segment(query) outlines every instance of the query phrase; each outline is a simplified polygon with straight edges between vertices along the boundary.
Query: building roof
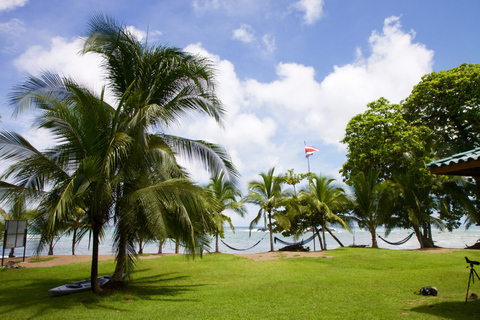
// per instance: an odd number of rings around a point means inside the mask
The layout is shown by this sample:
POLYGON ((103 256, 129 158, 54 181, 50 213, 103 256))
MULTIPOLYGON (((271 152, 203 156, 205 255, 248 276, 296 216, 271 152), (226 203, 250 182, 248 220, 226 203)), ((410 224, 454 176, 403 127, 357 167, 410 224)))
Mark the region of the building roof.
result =
POLYGON ((431 173, 436 174, 448 175, 467 176, 474 176, 472 177, 480 176, 480 148, 476 148, 462 153, 459 153, 443 159, 426 164, 430 169, 431 173))

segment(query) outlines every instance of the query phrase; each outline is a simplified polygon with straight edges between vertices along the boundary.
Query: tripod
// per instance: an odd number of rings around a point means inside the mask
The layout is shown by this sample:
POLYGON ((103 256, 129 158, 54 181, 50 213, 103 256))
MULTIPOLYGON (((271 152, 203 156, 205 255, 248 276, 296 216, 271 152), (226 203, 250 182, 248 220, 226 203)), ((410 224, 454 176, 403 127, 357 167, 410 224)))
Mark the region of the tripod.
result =
POLYGON ((472 282, 474 283, 475 275, 479 281, 480 279, 480 278, 478 274, 474 268, 474 265, 480 265, 480 262, 476 261, 472 261, 465 257, 467 263, 470 264, 469 269, 470 267, 470 271, 468 284, 466 296, 465 301, 466 304, 467 302, 470 285, 471 281, 472 282))

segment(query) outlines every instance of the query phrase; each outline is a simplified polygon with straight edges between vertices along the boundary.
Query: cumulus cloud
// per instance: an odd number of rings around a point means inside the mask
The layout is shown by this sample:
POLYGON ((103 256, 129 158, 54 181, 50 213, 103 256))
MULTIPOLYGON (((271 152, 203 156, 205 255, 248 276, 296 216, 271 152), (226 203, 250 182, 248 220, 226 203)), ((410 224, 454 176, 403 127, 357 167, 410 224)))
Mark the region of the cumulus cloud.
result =
POLYGON ((242 24, 241 27, 233 31, 233 39, 238 40, 242 42, 249 43, 253 42, 255 39, 254 32, 255 34, 254 29, 250 26, 246 24, 242 24))
POLYGON ((303 12, 303 22, 309 25, 312 25, 320 19, 322 18, 324 1, 322 0, 300 0, 292 6, 299 11, 303 12))
POLYGON ((0 1, 0 12, 3 11, 11 10, 17 7, 21 7, 25 5, 28 1, 29 0, 4 0, 0 1))
POLYGON ((38 75, 45 70, 74 78, 77 82, 99 92, 105 83, 100 70, 101 58, 93 54, 78 55, 83 45, 83 41, 79 39, 71 41, 60 37, 56 37, 51 40, 49 49, 39 45, 31 47, 18 58, 14 62, 17 69, 30 74, 38 75))

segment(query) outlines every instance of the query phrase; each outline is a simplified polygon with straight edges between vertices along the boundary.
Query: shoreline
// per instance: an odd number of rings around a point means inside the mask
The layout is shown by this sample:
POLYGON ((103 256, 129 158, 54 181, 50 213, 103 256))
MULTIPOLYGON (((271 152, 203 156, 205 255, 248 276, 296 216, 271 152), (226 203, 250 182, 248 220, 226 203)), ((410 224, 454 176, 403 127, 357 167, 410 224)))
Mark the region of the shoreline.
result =
MULTIPOLYGON (((22 261, 24 257, 4 258, 4 266, 10 261, 15 261, 23 268, 43 268, 76 263, 91 262, 91 255, 56 255, 50 256, 29 257, 25 257, 25 262, 22 261), (38 262, 34 261, 35 259, 44 260, 38 262)), ((333 257, 327 254, 332 250, 325 251, 300 252, 288 251, 280 251, 256 253, 231 254, 234 256, 246 258, 256 261, 262 261, 275 260, 287 258, 309 257, 314 258, 329 258, 333 257)), ((479 251, 478 250, 453 248, 431 248, 427 249, 413 249, 407 251, 417 251, 435 253, 436 254, 462 250, 479 251)), ((162 254, 155 253, 157 254, 151 254, 139 256, 138 259, 148 259, 159 258, 164 256, 181 255, 185 254, 164 253, 162 254)), ((115 255, 99 255, 98 261, 105 261, 115 259, 115 255)), ((207 253, 204 255, 215 254, 216 253, 207 253)), ((220 253, 223 254, 230 254, 232 253, 220 253)))

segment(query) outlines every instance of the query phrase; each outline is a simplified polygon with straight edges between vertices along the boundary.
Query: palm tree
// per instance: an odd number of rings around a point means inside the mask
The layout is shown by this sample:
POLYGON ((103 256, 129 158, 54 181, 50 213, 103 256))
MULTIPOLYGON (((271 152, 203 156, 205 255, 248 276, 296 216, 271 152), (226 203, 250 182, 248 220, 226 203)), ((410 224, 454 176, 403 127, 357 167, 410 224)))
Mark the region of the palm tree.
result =
POLYGON ((97 281, 98 269, 98 247, 103 228, 110 218, 114 202, 113 193, 115 183, 117 183, 118 165, 124 161, 127 148, 132 140, 126 133, 118 131, 116 124, 116 110, 104 102, 103 94, 99 97, 76 84, 73 80, 46 73, 39 77, 32 77, 12 93, 12 104, 16 107, 15 114, 33 108, 42 110, 36 121, 38 127, 49 130, 58 144, 41 153, 32 148, 23 140, 7 142, 3 149, 11 152, 4 154, 4 158, 22 158, 21 162, 13 166, 7 174, 16 174, 18 185, 25 187, 32 185, 34 190, 44 190, 46 183, 54 187, 43 193, 40 206, 45 213, 49 232, 57 232, 59 225, 63 223, 73 209, 81 208, 85 213, 85 217, 92 232, 92 265, 91 269, 92 289, 95 293, 101 291, 97 281), (34 176, 27 176, 30 171, 34 176))
POLYGON ((249 193, 245 199, 246 203, 251 203, 259 206, 260 208, 256 217, 250 222, 250 232, 254 225, 255 227, 263 216, 264 222, 268 228, 270 236, 270 251, 274 252, 273 239, 273 226, 272 219, 285 228, 290 227, 290 221, 285 213, 285 209, 288 203, 292 193, 286 190, 282 190, 282 186, 285 182, 284 176, 281 175, 277 176, 274 175, 274 166, 266 173, 260 173, 261 181, 251 181, 248 186, 249 193))
POLYGON ((243 202, 236 200, 241 197, 241 192, 234 184, 226 180, 223 172, 210 177, 210 183, 206 188, 209 193, 208 201, 211 207, 209 211, 211 211, 213 216, 213 220, 215 224, 215 252, 219 252, 219 235, 224 233, 223 225, 226 221, 234 232, 234 228, 229 217, 223 213, 227 210, 232 210, 243 217, 246 211, 243 202))
MULTIPOLYGON (((103 59, 107 73, 108 87, 119 100, 123 99, 117 110, 118 121, 123 131, 135 140, 129 151, 129 159, 123 166, 123 190, 118 193, 124 198, 146 187, 150 190, 156 190, 152 185, 140 186, 134 182, 136 173, 143 170, 137 167, 143 163, 154 163, 145 159, 149 158, 170 158, 171 163, 177 161, 171 158, 177 154, 181 154, 192 160, 200 161, 206 168, 213 172, 224 171, 230 180, 238 175, 224 149, 217 145, 199 140, 191 140, 169 135, 165 133, 171 125, 181 123, 186 116, 193 113, 209 116, 220 122, 224 111, 215 95, 214 88, 213 70, 208 60, 188 54, 176 48, 161 46, 152 47, 142 43, 123 26, 110 17, 98 15, 91 18, 83 53, 98 53, 103 59), (155 129, 159 131, 154 134, 150 133, 155 129)), ((117 269, 111 280, 121 283, 128 230, 118 230, 117 269)), ((135 213, 135 210, 129 210, 125 205, 116 211, 117 228, 129 228, 129 224, 122 223, 120 219, 125 219, 126 213, 135 213)), ((189 232, 189 238, 193 240, 196 236, 193 226, 183 225, 189 232)), ((157 211, 158 213, 179 212, 189 214, 180 203, 178 210, 168 211, 157 211)))
MULTIPOLYGON (((306 210, 313 224, 314 231, 319 224, 321 227, 323 242, 319 237, 322 250, 326 250, 327 248, 325 236, 325 229, 335 238, 327 227, 327 223, 338 223, 348 230, 349 228, 345 221, 341 217, 339 213, 346 209, 348 202, 348 198, 343 189, 332 184, 336 180, 327 178, 326 176, 311 174, 309 178, 309 185, 300 191, 298 198, 301 205, 306 207, 306 210)), ((319 231, 317 230, 317 236, 319 231)))
POLYGON ((353 188, 352 213, 360 228, 365 228, 370 232, 372 239, 372 248, 378 248, 376 232, 377 227, 383 225, 385 221, 385 215, 389 208, 393 207, 394 200, 392 186, 389 181, 383 181, 379 182, 379 172, 377 171, 370 170, 366 175, 362 172, 354 176, 347 182, 353 188))

